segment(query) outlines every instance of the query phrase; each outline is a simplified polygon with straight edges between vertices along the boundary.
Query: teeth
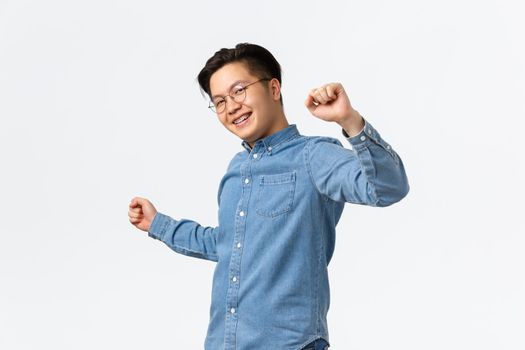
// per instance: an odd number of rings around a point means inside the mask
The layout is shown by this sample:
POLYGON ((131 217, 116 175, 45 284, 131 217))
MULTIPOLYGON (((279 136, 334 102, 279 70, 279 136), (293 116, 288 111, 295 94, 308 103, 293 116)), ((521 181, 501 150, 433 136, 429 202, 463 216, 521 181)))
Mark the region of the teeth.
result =
POLYGON ((247 114, 240 117, 240 118, 234 121, 235 124, 238 124, 248 118, 248 115, 247 114))

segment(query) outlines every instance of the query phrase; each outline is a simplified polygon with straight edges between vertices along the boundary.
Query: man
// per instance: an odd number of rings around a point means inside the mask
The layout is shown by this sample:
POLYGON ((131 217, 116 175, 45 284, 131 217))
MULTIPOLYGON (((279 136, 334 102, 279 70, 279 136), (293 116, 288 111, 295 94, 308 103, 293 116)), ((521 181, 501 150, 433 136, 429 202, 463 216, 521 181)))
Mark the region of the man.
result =
POLYGON ((346 202, 374 206, 387 206, 400 200, 410 191, 403 164, 396 152, 352 106, 341 83, 331 83, 309 91, 305 104, 312 115, 326 121, 338 123, 353 149, 344 148, 336 138, 301 135, 295 124, 289 125, 284 113, 281 95, 281 67, 271 53, 261 46, 250 44, 238 44, 234 49, 220 49, 208 60, 198 76, 200 87, 210 98, 210 106, 226 129, 240 138, 243 149, 232 158, 218 190, 219 223, 218 227, 205 227, 189 219, 177 220, 158 212, 147 199, 134 197, 129 206, 129 219, 137 228, 148 232, 149 236, 161 240, 177 253, 218 262, 214 272, 209 325, 204 347, 209 350, 268 350, 328 349, 329 344, 327 314, 329 306, 329 285, 327 267, 334 251, 335 229, 346 202))

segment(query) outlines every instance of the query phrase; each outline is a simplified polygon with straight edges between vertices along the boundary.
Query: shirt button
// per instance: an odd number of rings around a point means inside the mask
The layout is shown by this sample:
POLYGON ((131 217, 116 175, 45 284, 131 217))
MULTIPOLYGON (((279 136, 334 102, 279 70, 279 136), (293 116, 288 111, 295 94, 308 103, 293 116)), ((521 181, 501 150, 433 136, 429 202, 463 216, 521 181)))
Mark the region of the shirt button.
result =
POLYGON ((230 311, 233 315, 234 314, 236 310, 234 309, 236 308, 231 308, 230 311))
POLYGON ((368 129, 368 133, 371 134, 372 133, 371 129, 368 129))
POLYGON ((239 241, 236 246, 238 248, 242 247, 241 246, 241 244, 239 241))
POLYGON ((245 215, 244 211, 240 211, 239 215, 242 217, 245 215))
POLYGON ((256 152, 254 155, 253 153, 253 158, 256 159, 258 155, 256 152))
POLYGON ((267 151, 271 151, 272 149, 272 147, 270 145, 267 149, 269 150, 267 151))
POLYGON ((238 279, 234 276, 232 279, 233 282, 236 282, 237 280, 238 279))
POLYGON ((361 141, 365 141, 366 137, 364 135, 360 137, 360 139, 361 141))
POLYGON ((248 184, 250 180, 247 178, 245 180, 246 185, 247 184, 248 184))
POLYGON ((385 147, 388 149, 390 149, 390 146, 388 145, 385 147))

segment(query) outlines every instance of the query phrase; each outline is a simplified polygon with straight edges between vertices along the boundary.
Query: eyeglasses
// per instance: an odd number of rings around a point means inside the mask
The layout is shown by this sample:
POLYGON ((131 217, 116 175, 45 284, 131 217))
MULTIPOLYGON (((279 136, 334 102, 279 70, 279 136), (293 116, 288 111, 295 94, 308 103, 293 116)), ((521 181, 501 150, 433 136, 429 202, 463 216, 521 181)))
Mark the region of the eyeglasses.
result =
MULTIPOLYGON (((233 87, 230 91, 228 95, 230 97, 237 103, 241 103, 245 100, 246 96, 246 89, 250 86, 261 81, 265 81, 272 80, 267 78, 263 78, 251 83, 244 85, 237 85, 233 87)), ((220 114, 225 111, 226 103, 226 96, 224 97, 219 97, 214 101, 210 101, 208 108, 210 108, 214 113, 220 114)))

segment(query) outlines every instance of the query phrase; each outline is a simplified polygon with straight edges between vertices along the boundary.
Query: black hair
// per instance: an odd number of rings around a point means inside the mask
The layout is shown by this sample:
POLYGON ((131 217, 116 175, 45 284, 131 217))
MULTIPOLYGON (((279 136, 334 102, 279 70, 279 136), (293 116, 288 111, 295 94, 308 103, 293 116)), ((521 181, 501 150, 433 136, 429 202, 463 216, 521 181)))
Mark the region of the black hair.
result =
MULTIPOLYGON (((273 55, 268 50, 261 46, 255 44, 245 43, 239 43, 233 48, 223 48, 218 51, 211 57, 207 61, 205 65, 199 73, 197 79, 201 89, 211 98, 210 83, 211 76, 218 70, 227 64, 237 62, 245 63, 250 73, 256 76, 260 79, 264 78, 271 79, 276 78, 281 85, 281 69, 280 65, 273 55)), ((280 102, 282 106, 282 95, 281 95, 280 102)))

